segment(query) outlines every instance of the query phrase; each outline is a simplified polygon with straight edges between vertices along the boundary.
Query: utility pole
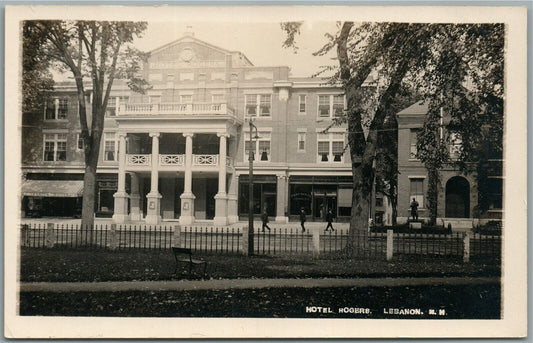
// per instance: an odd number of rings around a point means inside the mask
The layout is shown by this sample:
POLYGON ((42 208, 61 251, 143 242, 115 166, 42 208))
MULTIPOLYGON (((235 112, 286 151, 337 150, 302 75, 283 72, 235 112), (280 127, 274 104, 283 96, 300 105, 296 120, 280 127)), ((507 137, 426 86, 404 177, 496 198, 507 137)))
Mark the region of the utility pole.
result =
POLYGON ((248 242, 248 255, 252 256, 254 252, 254 227, 253 221, 254 217, 253 208, 254 203, 253 198, 253 174, 254 148, 253 144, 254 140, 258 138, 257 131, 257 127, 253 123, 252 119, 250 117, 249 122, 249 133, 250 137, 249 150, 249 211, 248 242), (254 127, 256 131, 255 138, 252 134, 254 127))

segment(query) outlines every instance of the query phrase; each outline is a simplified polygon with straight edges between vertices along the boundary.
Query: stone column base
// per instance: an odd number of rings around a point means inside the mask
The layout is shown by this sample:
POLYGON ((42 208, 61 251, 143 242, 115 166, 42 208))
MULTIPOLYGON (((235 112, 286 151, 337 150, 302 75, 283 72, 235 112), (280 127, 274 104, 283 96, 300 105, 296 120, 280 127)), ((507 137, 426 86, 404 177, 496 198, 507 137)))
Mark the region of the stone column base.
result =
POLYGON ((227 210, 227 202, 228 196, 224 193, 220 193, 216 195, 215 196, 215 211, 214 224, 217 225, 227 225, 228 223, 227 210))
POLYGON ((227 206, 227 211, 228 223, 231 224, 235 223, 239 221, 238 212, 237 200, 237 196, 233 195, 228 195, 227 206))
POLYGON ((113 195, 114 199, 114 213, 112 217, 113 221, 116 223, 122 223, 126 222, 129 218, 129 216, 127 212, 128 204, 128 194, 125 192, 117 192, 113 195))
POLYGON ((181 225, 188 225, 193 224, 195 220, 194 211, 194 203, 195 197, 193 193, 189 193, 184 193, 180 196, 181 202, 181 215, 179 219, 181 225))
POLYGON ((133 194, 131 195, 130 196, 130 220, 133 221, 140 221, 142 218, 140 207, 140 196, 137 194, 133 194))
POLYGON ((275 222, 278 223, 287 223, 289 222, 289 218, 285 216, 276 216, 275 218, 275 222))
POLYGON ((160 207, 160 200, 162 196, 157 192, 153 193, 151 192, 146 195, 147 201, 147 215, 145 219, 146 224, 155 225, 159 224, 161 222, 160 207))

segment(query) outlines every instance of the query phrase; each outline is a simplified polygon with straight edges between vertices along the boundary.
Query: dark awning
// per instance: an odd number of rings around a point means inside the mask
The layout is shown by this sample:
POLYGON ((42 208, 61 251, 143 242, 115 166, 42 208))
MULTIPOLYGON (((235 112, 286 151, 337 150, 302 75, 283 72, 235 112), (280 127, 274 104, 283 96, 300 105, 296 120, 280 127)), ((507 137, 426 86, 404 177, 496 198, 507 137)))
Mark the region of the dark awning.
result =
POLYGON ((63 180, 28 180, 22 183, 22 196, 48 197, 81 197, 83 193, 83 181, 63 180))

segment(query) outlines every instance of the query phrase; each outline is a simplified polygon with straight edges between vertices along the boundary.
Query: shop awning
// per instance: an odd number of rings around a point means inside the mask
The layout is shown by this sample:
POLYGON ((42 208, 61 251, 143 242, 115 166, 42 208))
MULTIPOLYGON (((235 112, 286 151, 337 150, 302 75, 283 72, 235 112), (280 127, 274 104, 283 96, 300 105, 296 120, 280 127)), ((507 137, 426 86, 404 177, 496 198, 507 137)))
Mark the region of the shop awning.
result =
POLYGON ((74 181, 70 180, 66 181, 62 180, 26 180, 22 186, 22 196, 49 197, 80 197, 83 193, 83 181, 74 181))

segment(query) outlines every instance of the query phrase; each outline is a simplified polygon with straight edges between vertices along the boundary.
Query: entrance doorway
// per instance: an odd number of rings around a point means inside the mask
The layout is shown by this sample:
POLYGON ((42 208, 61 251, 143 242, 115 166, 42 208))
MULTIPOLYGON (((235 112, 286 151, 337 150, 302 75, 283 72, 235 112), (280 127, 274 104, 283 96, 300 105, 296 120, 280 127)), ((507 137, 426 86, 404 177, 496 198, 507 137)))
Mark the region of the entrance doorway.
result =
POLYGON ((337 194, 336 189, 332 188, 331 189, 317 190, 314 191, 313 204, 313 217, 317 220, 325 220, 327 212, 331 211, 336 218, 337 211, 337 194))
POLYGON ((468 181, 463 177, 457 176, 449 179, 446 185, 446 193, 445 216, 451 218, 469 218, 470 204, 470 186, 468 181))

